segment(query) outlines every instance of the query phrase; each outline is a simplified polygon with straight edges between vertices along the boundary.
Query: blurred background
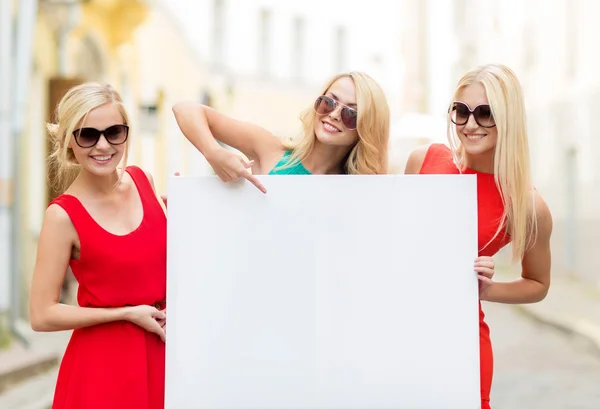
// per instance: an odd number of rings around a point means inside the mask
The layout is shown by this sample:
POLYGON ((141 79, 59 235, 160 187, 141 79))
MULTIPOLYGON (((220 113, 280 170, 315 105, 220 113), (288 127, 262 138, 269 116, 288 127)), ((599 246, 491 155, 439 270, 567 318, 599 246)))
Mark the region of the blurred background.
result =
MULTIPOLYGON (((237 118, 256 123, 283 137, 299 134, 299 111, 311 105, 324 82, 335 73, 352 70, 365 71, 377 80, 386 92, 392 113, 390 161, 393 173, 402 173, 407 156, 416 145, 445 141, 445 112, 460 75, 479 64, 498 62, 510 66, 519 76, 525 93, 535 186, 549 204, 554 219, 552 289, 546 300, 537 305, 517 307, 486 305, 498 359, 494 390, 498 408, 566 407, 597 408, 600 389, 600 258, 595 255, 600 244, 600 132, 594 122, 600 115, 600 2, 589 0, 379 0, 367 1, 199 0, 0 0, 0 408, 24 407, 26 399, 47 400, 54 369, 65 344, 64 334, 32 334, 28 322, 29 289, 44 210, 57 193, 47 184, 49 145, 45 128, 59 100, 69 87, 88 81, 110 82, 124 97, 131 118, 133 134, 129 163, 140 165, 154 175, 158 192, 166 192, 167 177, 177 171, 187 175, 211 174, 210 166, 179 132, 170 107, 180 99, 203 102, 237 118), (580 406, 564 406, 559 399, 564 395, 571 404, 580 398, 580 406), (565 387, 578 387, 577 392, 566 392, 565 387)), ((500 279, 513 279, 519 272, 518 266, 508 266, 507 250, 498 256, 500 279)), ((72 303, 76 283, 66 283, 62 299, 72 303)))

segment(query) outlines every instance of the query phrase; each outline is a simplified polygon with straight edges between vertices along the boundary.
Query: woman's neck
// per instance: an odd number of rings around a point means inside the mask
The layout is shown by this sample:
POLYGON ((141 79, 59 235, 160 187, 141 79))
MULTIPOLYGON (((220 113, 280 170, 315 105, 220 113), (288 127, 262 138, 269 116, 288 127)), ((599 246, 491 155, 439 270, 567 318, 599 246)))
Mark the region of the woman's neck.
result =
POLYGON ((82 170, 75 180, 74 185, 82 190, 84 190, 94 196, 113 194, 118 186, 120 175, 118 169, 109 175, 103 176, 96 175, 86 170, 82 170))
POLYGON ((313 174, 342 174, 344 169, 345 163, 342 162, 352 147, 324 145, 318 141, 315 141, 315 145, 309 155, 304 159, 302 163, 305 168, 313 174))
POLYGON ((479 172, 483 173, 494 174, 494 150, 489 151, 481 154, 471 155, 465 152, 465 157, 467 168, 479 172))

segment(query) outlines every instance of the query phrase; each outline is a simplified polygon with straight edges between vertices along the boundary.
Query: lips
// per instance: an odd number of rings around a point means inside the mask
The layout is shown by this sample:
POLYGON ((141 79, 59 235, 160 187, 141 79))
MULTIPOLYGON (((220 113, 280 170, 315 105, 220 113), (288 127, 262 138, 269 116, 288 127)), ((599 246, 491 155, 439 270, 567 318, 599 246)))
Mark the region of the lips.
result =
POLYGON ((329 132, 341 132, 341 130, 330 123, 325 121, 322 121, 324 129, 329 132))
POLYGON ((486 134, 464 134, 464 135, 468 140, 475 141, 479 140, 487 136, 486 134))
POLYGON ((97 155, 91 156, 92 159, 98 163, 103 164, 110 162, 114 155, 114 154, 110 155, 97 155))

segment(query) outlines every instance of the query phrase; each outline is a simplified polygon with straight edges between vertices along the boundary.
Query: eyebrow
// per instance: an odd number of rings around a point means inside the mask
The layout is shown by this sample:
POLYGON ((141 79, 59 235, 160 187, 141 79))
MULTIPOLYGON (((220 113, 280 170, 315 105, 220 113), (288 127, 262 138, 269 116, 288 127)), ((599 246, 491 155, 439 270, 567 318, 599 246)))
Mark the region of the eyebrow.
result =
MULTIPOLYGON (((328 93, 335 99, 341 102, 339 98, 334 94, 331 92, 328 93)), ((355 103, 349 103, 345 105, 347 105, 353 107, 357 107, 357 104, 355 103)))

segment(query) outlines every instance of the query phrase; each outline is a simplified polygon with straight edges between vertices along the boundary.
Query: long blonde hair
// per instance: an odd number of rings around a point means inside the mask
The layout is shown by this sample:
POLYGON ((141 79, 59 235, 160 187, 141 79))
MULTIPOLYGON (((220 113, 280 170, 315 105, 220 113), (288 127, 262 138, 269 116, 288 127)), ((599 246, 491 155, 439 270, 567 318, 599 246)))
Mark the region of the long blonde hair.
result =
MULTIPOLYGON (((81 168, 68 144, 73 137, 73 131, 84 123, 88 113, 94 109, 109 103, 115 104, 123 118, 124 124, 129 124, 129 119, 121 97, 118 92, 109 85, 90 82, 70 88, 59 102, 55 114, 55 123, 47 123, 47 129, 53 145, 53 150, 49 157, 50 164, 55 171, 55 175, 50 182, 59 193, 67 189, 80 172, 81 168)), ((129 144, 128 138, 125 148, 123 163, 126 164, 129 144)))
MULTIPOLYGON (((343 168, 347 174, 387 174, 389 130, 390 114, 386 96, 380 86, 369 75, 359 72, 350 72, 336 75, 329 80, 323 87, 320 95, 326 94, 331 85, 340 78, 347 77, 351 78, 355 85, 358 117, 357 122, 358 141, 346 157, 343 168)), ((305 159, 313 149, 316 137, 314 131, 314 127, 317 117, 311 104, 300 116, 302 124, 302 137, 297 143, 287 139, 283 141, 285 147, 292 150, 289 161, 282 168, 298 163, 305 159)))
MULTIPOLYGON (((522 260, 524 253, 533 243, 537 234, 537 227, 535 209, 535 197, 531 180, 530 157, 528 142, 524 99, 520 83, 514 72, 506 66, 497 64, 490 64, 478 67, 466 73, 459 81, 453 98, 453 102, 465 87, 478 83, 485 88, 492 114, 495 120, 498 135, 494 153, 494 177, 496 185, 501 195, 504 206, 504 213, 494 238, 505 228, 511 239, 512 255, 513 262, 522 260)), ((463 172, 467 166, 466 153, 457 135, 455 126, 448 117, 447 127, 449 143, 457 166, 463 172)))

